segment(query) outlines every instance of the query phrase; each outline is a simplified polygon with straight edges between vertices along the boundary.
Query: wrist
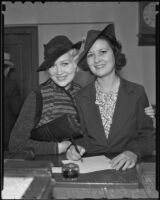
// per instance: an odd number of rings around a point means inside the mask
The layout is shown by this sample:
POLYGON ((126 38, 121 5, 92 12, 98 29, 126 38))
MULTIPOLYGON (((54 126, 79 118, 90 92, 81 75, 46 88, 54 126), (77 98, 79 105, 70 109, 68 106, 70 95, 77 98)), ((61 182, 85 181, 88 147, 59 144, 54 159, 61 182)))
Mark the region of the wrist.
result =
POLYGON ((69 146, 70 146, 71 142, 69 141, 65 141, 58 143, 58 152, 59 154, 63 153, 67 151, 69 146))
POLYGON ((62 152, 62 143, 58 143, 58 154, 61 154, 62 152))

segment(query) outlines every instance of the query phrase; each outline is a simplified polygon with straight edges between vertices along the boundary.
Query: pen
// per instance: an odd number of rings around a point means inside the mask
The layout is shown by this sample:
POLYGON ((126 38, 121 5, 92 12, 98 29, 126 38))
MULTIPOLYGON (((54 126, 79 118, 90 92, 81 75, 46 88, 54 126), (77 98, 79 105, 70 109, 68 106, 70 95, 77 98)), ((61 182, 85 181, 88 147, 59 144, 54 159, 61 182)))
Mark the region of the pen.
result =
POLYGON ((71 141, 73 146, 74 146, 76 150, 79 154, 81 158, 80 159, 82 163, 83 161, 83 160, 80 154, 80 152, 72 137, 71 136, 71 141))

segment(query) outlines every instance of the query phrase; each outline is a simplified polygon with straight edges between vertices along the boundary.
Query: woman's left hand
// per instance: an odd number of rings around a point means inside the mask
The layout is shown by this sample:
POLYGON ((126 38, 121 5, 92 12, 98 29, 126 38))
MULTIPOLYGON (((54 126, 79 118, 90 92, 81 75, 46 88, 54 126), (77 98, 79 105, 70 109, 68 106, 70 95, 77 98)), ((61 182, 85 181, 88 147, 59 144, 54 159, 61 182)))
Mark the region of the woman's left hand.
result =
POLYGON ((121 170, 126 170, 126 169, 134 167, 137 161, 137 155, 134 153, 130 151, 124 151, 124 152, 120 154, 111 160, 111 164, 114 169, 119 170, 121 168, 123 169, 121 170))
POLYGON ((151 104, 150 105, 150 106, 145 108, 144 110, 146 115, 147 115, 153 119, 155 118, 155 112, 151 104))

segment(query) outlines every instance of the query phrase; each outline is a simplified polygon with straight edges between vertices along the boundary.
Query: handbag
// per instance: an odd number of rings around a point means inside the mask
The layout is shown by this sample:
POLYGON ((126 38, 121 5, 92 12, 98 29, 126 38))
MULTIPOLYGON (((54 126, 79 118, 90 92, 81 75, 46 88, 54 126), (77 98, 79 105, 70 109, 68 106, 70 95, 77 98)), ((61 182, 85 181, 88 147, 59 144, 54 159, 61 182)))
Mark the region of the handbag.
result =
POLYGON ((30 138, 34 140, 43 141, 48 141, 61 142, 64 140, 66 140, 77 139, 84 136, 83 135, 82 130, 81 131, 80 125, 78 125, 74 116, 69 114, 65 114, 60 117, 53 120, 48 123, 41 126, 37 128, 35 128, 31 131, 31 135, 30 138))

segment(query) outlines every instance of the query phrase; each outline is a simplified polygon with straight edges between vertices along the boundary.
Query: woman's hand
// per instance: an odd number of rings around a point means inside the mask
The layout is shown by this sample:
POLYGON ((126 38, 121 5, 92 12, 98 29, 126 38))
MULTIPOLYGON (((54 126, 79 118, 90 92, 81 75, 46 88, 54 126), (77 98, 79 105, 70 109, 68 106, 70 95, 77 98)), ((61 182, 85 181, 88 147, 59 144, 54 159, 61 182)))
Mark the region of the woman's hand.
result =
POLYGON ((150 116, 153 120, 155 117, 155 112, 151 104, 150 105, 150 106, 145 108, 145 110, 144 110, 146 115, 150 116))
POLYGON ((78 145, 77 146, 78 150, 79 149, 80 154, 78 153, 73 145, 71 145, 68 149, 66 153, 66 155, 67 159, 72 160, 80 160, 81 158, 84 154, 85 153, 85 149, 82 147, 78 145))
POLYGON ((70 141, 64 141, 60 143, 58 143, 58 150, 59 154, 66 152, 67 149, 71 143, 70 141))
POLYGON ((119 170, 121 168, 123 169, 121 170, 126 170, 126 169, 134 167, 137 161, 137 155, 134 153, 130 151, 124 151, 124 152, 120 154, 111 160, 111 164, 114 169, 119 170))

